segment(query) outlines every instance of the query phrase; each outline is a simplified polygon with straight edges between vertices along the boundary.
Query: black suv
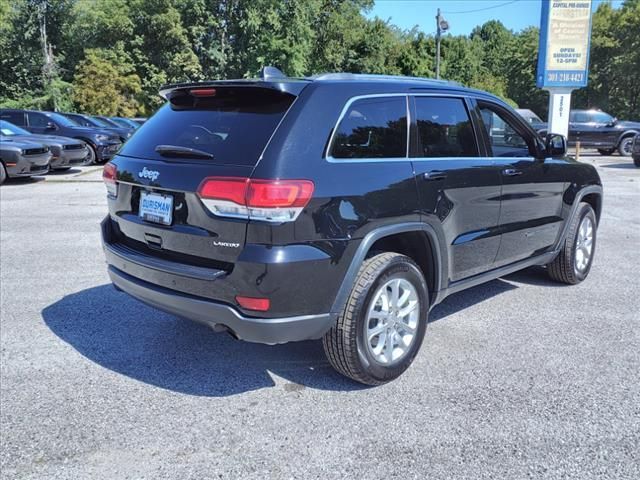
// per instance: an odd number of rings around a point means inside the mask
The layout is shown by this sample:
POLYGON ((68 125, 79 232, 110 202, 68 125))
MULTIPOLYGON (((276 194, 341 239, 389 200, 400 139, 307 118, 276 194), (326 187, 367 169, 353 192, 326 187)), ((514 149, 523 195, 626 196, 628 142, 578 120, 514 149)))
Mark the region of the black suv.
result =
POLYGON ((327 74, 307 79, 291 79, 269 71, 260 79, 170 85, 160 91, 169 102, 142 126, 104 170, 110 212, 101 225, 110 279, 119 289, 152 306, 224 330, 241 339, 271 344, 321 338, 330 363, 342 374, 365 384, 380 384, 398 377, 412 362, 422 342, 430 309, 450 294, 533 265, 546 265, 551 278, 574 285, 587 277, 592 263, 602 202, 602 185, 594 167, 567 157, 564 137, 552 134, 544 142, 514 110, 492 95, 439 81, 401 77, 327 74))
MULTIPOLYGON (((601 110, 571 110, 569 120, 569 136, 568 141, 569 145, 575 145, 578 141, 584 148, 596 148, 601 155, 611 155, 617 150, 621 156, 631 156, 633 139, 636 134, 640 132, 640 122, 622 121, 601 110)), ((534 123, 531 126, 542 134, 546 135, 547 123, 534 123)))
POLYGON ((55 135, 74 138, 82 140, 90 147, 86 165, 99 161, 105 161, 112 158, 122 144, 119 136, 110 130, 98 128, 81 126, 59 113, 27 110, 0 109, 0 118, 20 127, 32 133, 38 134, 55 135))

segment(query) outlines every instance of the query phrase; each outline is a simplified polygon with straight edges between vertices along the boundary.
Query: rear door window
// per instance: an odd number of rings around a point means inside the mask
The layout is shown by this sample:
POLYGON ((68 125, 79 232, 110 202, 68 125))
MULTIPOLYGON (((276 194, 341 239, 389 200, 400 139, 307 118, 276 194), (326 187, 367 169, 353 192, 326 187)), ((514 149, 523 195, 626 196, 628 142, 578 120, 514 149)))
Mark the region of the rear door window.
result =
POLYGON ((0 118, 14 124, 18 126, 24 126, 25 122, 24 113, 16 111, 4 111, 0 113, 0 118))
POLYGON ((216 88, 214 96, 194 97, 185 93, 177 93, 147 121, 139 128, 134 136, 125 143, 118 155, 134 157, 152 160, 202 162, 221 164, 251 166, 255 165, 271 136, 295 98, 291 95, 262 88, 236 87, 216 88), (173 158, 171 153, 160 154, 155 150, 159 145, 185 148, 209 154, 187 158, 183 155, 176 154, 173 158))
POLYGON ((456 98, 415 97, 418 137, 418 145, 419 157, 479 157, 479 151, 474 132, 469 115, 462 99, 456 98))
POLYGON ((379 97, 359 99, 352 103, 341 120, 336 130, 330 151, 330 157, 338 159, 350 159, 403 158, 407 157, 407 105, 405 96, 396 96, 392 97, 379 97))

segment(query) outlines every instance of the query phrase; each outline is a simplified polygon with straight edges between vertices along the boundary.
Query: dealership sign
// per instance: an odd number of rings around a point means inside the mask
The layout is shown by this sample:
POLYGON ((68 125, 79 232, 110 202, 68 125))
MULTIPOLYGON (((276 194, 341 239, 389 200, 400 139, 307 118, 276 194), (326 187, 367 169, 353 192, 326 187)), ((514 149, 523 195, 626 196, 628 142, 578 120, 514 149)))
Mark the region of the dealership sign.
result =
POLYGON ((572 88, 585 87, 587 83, 591 29, 591 12, 592 4, 591 0, 560 1, 554 0, 543 0, 541 21, 540 40, 537 75, 537 86, 541 88, 556 87, 567 87, 572 88))

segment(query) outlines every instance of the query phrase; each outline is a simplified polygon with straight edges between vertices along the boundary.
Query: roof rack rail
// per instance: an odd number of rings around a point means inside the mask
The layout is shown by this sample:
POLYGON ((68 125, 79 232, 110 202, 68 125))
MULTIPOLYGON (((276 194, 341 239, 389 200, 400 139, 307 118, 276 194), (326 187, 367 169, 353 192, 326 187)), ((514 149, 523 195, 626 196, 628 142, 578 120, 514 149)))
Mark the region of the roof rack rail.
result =
POLYGON ((447 80, 408 76, 396 75, 372 74, 337 73, 324 73, 322 74, 314 75, 308 78, 315 80, 365 80, 374 80, 387 81, 391 80, 398 81, 407 81, 407 80, 448 85, 459 85, 458 82, 447 80))

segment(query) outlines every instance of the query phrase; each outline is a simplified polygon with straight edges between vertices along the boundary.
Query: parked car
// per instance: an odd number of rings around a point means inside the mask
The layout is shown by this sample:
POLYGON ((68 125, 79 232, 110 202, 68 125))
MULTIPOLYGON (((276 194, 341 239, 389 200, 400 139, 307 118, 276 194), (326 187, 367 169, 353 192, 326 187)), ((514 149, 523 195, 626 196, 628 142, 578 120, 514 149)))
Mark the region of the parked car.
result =
POLYGON ((638 134, 634 137, 634 141, 632 151, 632 156, 635 166, 640 167, 640 134, 638 134))
MULTIPOLYGON (((631 156, 631 146, 635 135, 640 132, 640 122, 622 121, 600 110, 590 109, 592 110, 574 110, 570 112, 569 135, 568 141, 571 146, 579 142, 583 148, 596 148, 601 155, 611 155, 616 151, 623 156, 631 156)), ((536 130, 543 135, 547 132, 547 122, 535 126, 536 130)))
POLYGON ((122 143, 126 142, 131 136, 134 131, 130 128, 124 128, 117 125, 114 126, 103 121, 98 118, 88 115, 73 113, 60 113, 69 119, 82 126, 92 128, 99 128, 110 132, 117 135, 122 143))
POLYGON ((109 213, 101 224, 109 275, 115 287, 154 307, 230 332, 239 339, 270 344, 321 338, 329 361, 339 372, 361 383, 377 385, 398 377, 413 361, 423 340, 430 310, 452 293, 534 265, 544 265, 552 279, 573 285, 585 280, 592 265, 602 202, 602 185, 595 167, 567 156, 564 136, 550 135, 544 141, 511 107, 493 95, 438 80, 330 73, 307 79, 291 79, 270 68, 259 79, 177 84, 162 87, 161 94, 168 101, 104 168, 109 213), (499 119, 507 126, 504 137, 490 136, 483 118, 499 119))
POLYGON ((48 146, 41 143, 23 140, 13 140, 3 136, 0 140, 0 185, 4 183, 7 178, 22 177, 27 177, 46 174, 49 170, 49 164, 52 154, 48 146))
POLYGON ((140 127, 140 124, 131 119, 122 117, 109 117, 110 120, 115 123, 123 127, 133 129, 135 130, 140 127))
POLYGON ((4 120, 0 120, 0 141, 9 140, 22 140, 35 142, 39 142, 49 147, 52 154, 49 166, 50 170, 67 170, 75 165, 83 165, 89 155, 87 146, 83 141, 71 138, 51 135, 43 135, 33 134, 4 120))
POLYGON ((542 128, 546 128, 546 123, 537 115, 533 111, 529 109, 516 109, 516 112, 522 116, 535 130, 542 128))
POLYGON ((59 113, 12 109, 0 109, 0 118, 25 129, 31 133, 53 135, 75 138, 84 141, 89 147, 89 155, 86 161, 87 164, 109 160, 118 150, 122 144, 119 137, 112 131, 100 128, 81 126, 59 113))

